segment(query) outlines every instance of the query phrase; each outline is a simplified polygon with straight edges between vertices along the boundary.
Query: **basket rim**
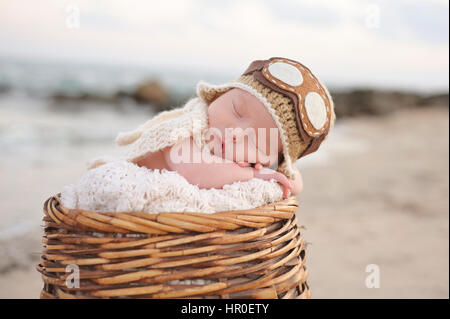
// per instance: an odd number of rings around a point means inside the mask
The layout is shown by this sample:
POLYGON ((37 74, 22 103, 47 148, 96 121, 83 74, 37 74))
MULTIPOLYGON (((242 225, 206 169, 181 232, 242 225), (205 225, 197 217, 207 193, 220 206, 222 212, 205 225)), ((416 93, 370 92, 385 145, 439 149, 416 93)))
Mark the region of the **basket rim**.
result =
POLYGON ((106 233, 123 233, 128 234, 133 233, 161 235, 191 232, 212 234, 219 231, 221 234, 225 231, 244 227, 263 228, 281 220, 293 218, 298 206, 298 202, 294 196, 264 205, 249 209, 224 211, 212 213, 192 212, 161 212, 157 213, 139 212, 96 212, 80 209, 66 208, 61 201, 61 192, 45 200, 43 207, 45 226, 79 230, 84 231, 96 231, 106 233))

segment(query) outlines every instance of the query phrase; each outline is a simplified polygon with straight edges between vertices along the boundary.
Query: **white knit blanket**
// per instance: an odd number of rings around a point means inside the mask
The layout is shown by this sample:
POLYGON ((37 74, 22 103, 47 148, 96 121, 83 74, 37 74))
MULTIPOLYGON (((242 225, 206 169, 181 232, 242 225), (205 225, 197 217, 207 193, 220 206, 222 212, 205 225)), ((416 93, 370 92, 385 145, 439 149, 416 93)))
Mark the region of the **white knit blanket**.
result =
POLYGON ((169 212, 199 212, 210 213, 222 211, 252 208, 282 199, 283 194, 280 187, 274 180, 266 181, 255 178, 245 182, 237 182, 225 186, 221 189, 201 189, 197 186, 189 183, 184 177, 173 171, 161 170, 152 170, 145 167, 140 167, 125 160, 115 160, 90 170, 76 183, 65 186, 60 194, 63 205, 69 208, 75 208, 98 212, 146 212, 150 213, 169 212))

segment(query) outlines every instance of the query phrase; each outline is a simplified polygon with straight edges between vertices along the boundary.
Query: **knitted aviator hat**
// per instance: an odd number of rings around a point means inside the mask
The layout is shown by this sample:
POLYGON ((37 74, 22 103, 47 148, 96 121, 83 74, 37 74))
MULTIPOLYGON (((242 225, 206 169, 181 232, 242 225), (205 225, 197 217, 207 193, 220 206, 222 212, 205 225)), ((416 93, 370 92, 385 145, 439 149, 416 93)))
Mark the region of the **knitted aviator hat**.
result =
POLYGON ((197 95, 209 105, 212 102, 222 94, 233 88, 240 88, 257 97, 264 105, 272 116, 279 130, 283 148, 283 158, 277 170, 294 179, 296 173, 292 164, 298 159, 317 150, 334 124, 335 119, 334 106, 332 99, 327 89, 311 72, 308 68, 298 62, 289 59, 276 57, 265 60, 257 60, 251 63, 245 72, 237 79, 221 85, 214 85, 201 81, 197 85, 197 95))

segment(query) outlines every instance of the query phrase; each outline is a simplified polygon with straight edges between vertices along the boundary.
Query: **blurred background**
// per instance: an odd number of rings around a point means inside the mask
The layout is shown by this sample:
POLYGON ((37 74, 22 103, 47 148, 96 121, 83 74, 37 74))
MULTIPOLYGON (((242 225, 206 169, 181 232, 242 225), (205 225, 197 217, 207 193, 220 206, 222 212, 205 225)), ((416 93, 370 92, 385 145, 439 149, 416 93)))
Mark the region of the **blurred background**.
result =
POLYGON ((64 185, 76 182, 86 170, 86 161, 99 155, 121 155, 113 142, 117 132, 133 129, 161 110, 179 106, 195 93, 195 84, 200 80, 218 84, 239 76, 252 60, 280 56, 295 59, 306 65, 329 87, 335 100, 338 119, 334 130, 318 152, 297 162, 304 179, 305 189, 299 196, 299 222, 307 227, 303 237, 309 242, 306 261, 310 271, 309 280, 314 298, 449 298, 449 129, 448 105, 449 71, 449 5, 447 0, 374 1, 293 1, 111 1, 50 1, 0 0, 0 298, 38 298, 42 284, 39 273, 34 269, 40 258, 42 205, 45 199, 61 190, 64 185), (379 288, 367 288, 366 281, 374 269, 379 269, 379 288))

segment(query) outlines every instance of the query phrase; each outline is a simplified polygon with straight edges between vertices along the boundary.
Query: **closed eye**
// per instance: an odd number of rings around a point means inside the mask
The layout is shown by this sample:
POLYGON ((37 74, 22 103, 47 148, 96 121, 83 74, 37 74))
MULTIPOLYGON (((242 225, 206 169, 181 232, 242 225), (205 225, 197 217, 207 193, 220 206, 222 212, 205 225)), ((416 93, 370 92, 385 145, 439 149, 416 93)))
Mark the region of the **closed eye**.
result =
POLYGON ((236 116, 239 118, 240 118, 242 117, 239 112, 238 112, 236 107, 234 103, 232 103, 232 106, 233 112, 235 115, 236 116))

